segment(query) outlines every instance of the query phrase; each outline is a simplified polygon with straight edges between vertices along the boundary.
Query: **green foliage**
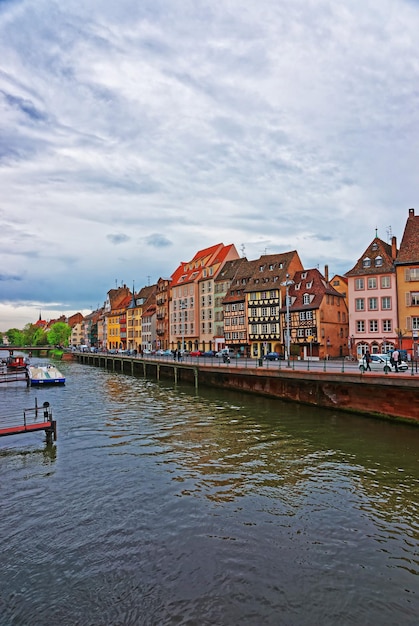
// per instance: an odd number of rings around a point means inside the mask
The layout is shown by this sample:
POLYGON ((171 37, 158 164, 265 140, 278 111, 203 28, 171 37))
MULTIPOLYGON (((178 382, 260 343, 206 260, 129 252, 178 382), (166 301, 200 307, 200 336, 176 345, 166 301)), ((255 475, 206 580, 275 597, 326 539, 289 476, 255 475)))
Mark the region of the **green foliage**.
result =
POLYGON ((52 325, 48 333, 47 340, 50 345, 54 345, 67 346, 69 339, 71 335, 71 327, 67 324, 63 322, 58 322, 52 325))
POLYGON ((37 328, 32 340, 32 345, 39 346, 37 345, 43 346, 48 344, 48 335, 43 328, 37 328))
POLYGON ((24 346, 24 335, 23 331, 14 328, 7 330, 6 334, 8 338, 10 344, 16 346, 24 346))
POLYGON ((47 335, 43 329, 34 324, 29 323, 25 326, 23 330, 24 336, 24 345, 32 346, 41 345, 47 345, 47 335))

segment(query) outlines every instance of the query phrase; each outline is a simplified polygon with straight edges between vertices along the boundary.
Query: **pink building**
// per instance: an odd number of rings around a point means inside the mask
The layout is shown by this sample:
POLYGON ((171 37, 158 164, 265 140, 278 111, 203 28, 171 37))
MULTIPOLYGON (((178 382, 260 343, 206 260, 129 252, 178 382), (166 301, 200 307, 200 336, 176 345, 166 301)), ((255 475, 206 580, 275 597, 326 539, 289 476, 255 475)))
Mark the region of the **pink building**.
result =
POLYGON ((397 253, 396 238, 392 237, 392 244, 387 244, 376 236, 352 269, 345 274, 348 280, 349 342, 350 353, 358 358, 364 354, 367 349, 372 353, 385 353, 394 348, 397 343, 396 329, 398 325, 396 273, 394 263, 397 253))

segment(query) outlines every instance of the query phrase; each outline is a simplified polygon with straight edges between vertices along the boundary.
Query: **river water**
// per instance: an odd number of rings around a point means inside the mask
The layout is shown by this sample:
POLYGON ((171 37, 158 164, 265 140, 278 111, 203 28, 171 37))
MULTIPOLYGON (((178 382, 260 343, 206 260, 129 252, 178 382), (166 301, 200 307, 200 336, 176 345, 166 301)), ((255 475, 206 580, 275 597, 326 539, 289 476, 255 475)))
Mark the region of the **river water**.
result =
POLYGON ((417 625, 419 620, 419 429, 321 409, 315 409, 239 393, 184 386, 113 373, 78 363, 62 363, 60 368, 67 377, 66 387, 34 389, 15 383, 0 388, 1 418, 49 400, 58 426, 58 440, 51 448, 45 445, 43 432, 0 438, 1 512, 0 626, 218 625, 222 626, 417 625))

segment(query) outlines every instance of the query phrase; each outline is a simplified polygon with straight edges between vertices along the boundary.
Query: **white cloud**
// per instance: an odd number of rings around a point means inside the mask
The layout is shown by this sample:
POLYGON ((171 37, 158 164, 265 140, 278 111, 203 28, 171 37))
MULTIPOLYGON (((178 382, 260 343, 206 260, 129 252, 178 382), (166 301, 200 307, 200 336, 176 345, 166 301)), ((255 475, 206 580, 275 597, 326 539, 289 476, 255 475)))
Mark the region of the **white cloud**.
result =
MULTIPOLYGON (((57 302, 71 311, 101 304, 116 280, 139 285, 170 275, 180 261, 190 259, 198 249, 221 241, 245 247, 247 258, 296 248, 306 267, 328 263, 332 272, 349 270, 376 232, 385 240, 389 226, 400 241, 408 211, 418 195, 417 173, 419 63, 416 52, 419 10, 415 3, 371 0, 341 4, 326 0, 262 0, 258 2, 231 0, 222 3, 149 0, 140 2, 11 1, 0 4, 0 264, 0 302, 9 308, 22 302, 57 302)), ((0 308, 0 329, 7 327, 0 308)))

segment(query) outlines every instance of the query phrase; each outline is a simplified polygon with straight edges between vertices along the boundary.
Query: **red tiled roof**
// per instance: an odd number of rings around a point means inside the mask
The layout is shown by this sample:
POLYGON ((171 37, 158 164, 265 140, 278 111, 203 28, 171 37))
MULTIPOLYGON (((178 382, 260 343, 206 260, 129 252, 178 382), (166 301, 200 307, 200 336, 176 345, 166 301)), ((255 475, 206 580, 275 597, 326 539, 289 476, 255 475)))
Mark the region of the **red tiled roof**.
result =
POLYGON ((403 236, 401 242, 399 252, 396 259, 396 264, 419 264, 419 216, 415 216, 414 209, 410 209, 403 236))
POLYGON ((375 237, 352 269, 345 273, 345 277, 387 273, 394 272, 394 264, 392 254, 392 246, 386 243, 377 237, 375 237), (375 259, 380 256, 382 259, 382 265, 375 265, 375 259), (364 260, 368 258, 371 262, 371 266, 364 267, 364 260))
MULTIPOLYGON (((290 308, 293 310, 300 310, 315 309, 319 308, 323 299, 326 294, 341 298, 344 300, 344 296, 336 290, 326 281, 324 277, 316 267, 312 269, 304 270, 295 272, 293 278, 294 284, 289 287, 289 294, 293 302, 290 308), (308 294, 313 297, 309 304, 304 304, 304 294, 308 294)), ((287 308, 284 306, 281 310, 282 312, 287 308)))

